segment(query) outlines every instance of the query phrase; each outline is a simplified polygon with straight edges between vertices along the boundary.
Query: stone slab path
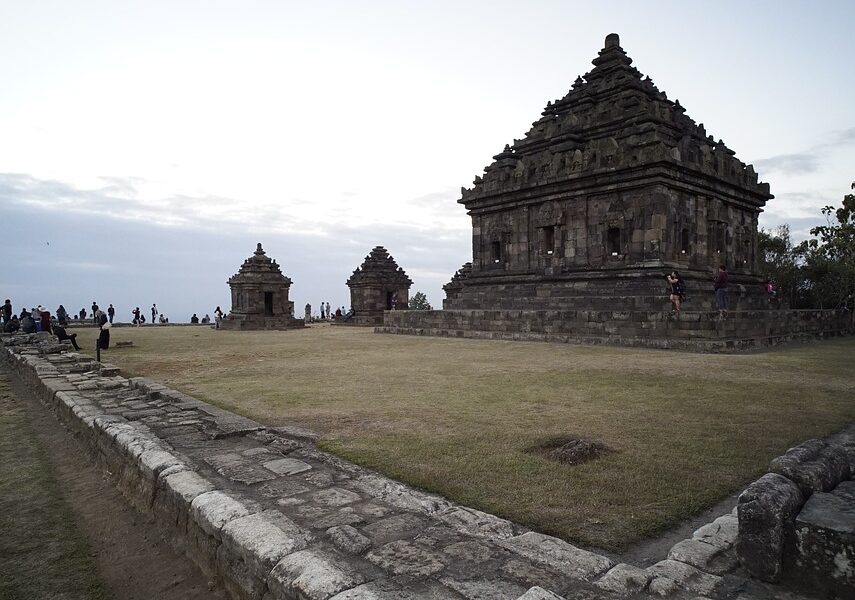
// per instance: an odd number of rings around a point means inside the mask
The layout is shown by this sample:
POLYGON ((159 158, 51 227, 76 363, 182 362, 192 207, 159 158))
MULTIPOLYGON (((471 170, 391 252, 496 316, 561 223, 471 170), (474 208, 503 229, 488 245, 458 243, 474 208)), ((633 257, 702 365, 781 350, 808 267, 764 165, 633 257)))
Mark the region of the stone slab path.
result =
POLYGON ((675 545, 665 559, 647 568, 624 564, 499 518, 411 488, 316 449, 308 432, 287 428, 269 428, 144 378, 122 378, 115 367, 101 364, 38 335, 5 337, 0 357, 93 448, 128 499, 141 511, 154 513, 167 536, 237 597, 271 600, 285 598, 321 600, 464 599, 514 600, 667 597, 681 598, 798 599, 793 595, 750 581, 738 573, 733 548, 737 527, 736 517, 730 513, 697 530, 692 537, 675 545))

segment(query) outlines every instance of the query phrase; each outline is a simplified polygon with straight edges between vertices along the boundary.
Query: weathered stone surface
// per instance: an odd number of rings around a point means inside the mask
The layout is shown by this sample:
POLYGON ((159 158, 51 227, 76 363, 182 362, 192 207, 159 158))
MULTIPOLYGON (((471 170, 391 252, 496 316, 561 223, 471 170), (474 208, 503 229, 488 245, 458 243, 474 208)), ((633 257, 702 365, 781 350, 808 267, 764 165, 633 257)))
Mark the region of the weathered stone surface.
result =
POLYGON ((362 528, 363 533, 371 538, 376 544, 380 544, 390 541, 414 535, 421 531, 426 527, 428 522, 424 519, 410 513, 398 514, 377 521, 362 528))
POLYGON ((379 567, 394 575, 405 575, 417 578, 425 577, 440 572, 445 566, 441 555, 433 551, 404 540, 399 540, 391 542, 373 550, 366 555, 367 559, 379 567))
POLYGON ((622 595, 627 595, 636 594, 645 590, 652 576, 649 572, 636 566, 624 563, 621 563, 616 565, 603 575, 594 585, 604 590, 622 595))
POLYGON ((821 596, 844 598, 855 598, 855 481, 841 482, 831 493, 814 493, 796 518, 794 555, 786 559, 787 577, 821 596))
POLYGON ((439 579, 445 586, 456 591, 468 600, 515 600, 525 593, 525 588, 514 582, 499 580, 482 579, 458 580, 448 577, 443 577, 439 579))
POLYGON ((383 324, 383 311, 407 309, 409 289, 412 282, 383 246, 377 246, 370 252, 361 266, 356 269, 347 281, 351 296, 351 306, 354 312, 351 322, 361 325, 372 325, 383 324))
POLYGON ((222 492, 215 490, 198 495, 192 502, 191 511, 196 521, 207 534, 214 535, 219 538, 222 527, 229 522, 237 518, 250 514, 250 510, 242 503, 222 492))
POLYGON ((516 600, 565 600, 562 597, 540 587, 534 586, 516 600))
POLYGON ((681 541, 671 548, 667 556, 668 560, 674 560, 688 564, 710 573, 720 575, 732 571, 738 564, 735 552, 728 552, 723 548, 711 545, 696 539, 687 539, 681 541))
POLYGON ((782 572, 782 559, 787 536, 791 534, 794 520, 803 503, 803 497, 797 485, 781 475, 768 473, 744 489, 739 498, 738 510, 739 532, 736 547, 739 560, 743 567, 753 576, 765 581, 773 582, 780 579, 782 572))
POLYGON ((310 470, 312 468, 309 464, 297 459, 285 457, 263 463, 263 467, 281 476, 288 476, 293 475, 310 470))
POLYGON ((352 491, 336 487, 332 487, 312 494, 311 498, 314 503, 322 506, 337 507, 342 506, 356 502, 362 499, 360 495, 352 491))
POLYGON ((353 588, 365 582, 367 577, 356 571, 343 560, 333 555, 313 550, 304 550, 285 557, 275 567, 268 578, 268 587, 275 594, 280 594, 282 598, 298 598, 308 600, 326 600, 342 591, 353 588))
POLYGON ((438 514, 438 519, 460 531, 475 535, 486 535, 494 538, 505 539, 515 536, 516 532, 512 523, 504 519, 471 508, 455 507, 455 509, 438 514))
POLYGON ((236 453, 229 453, 225 454, 205 457, 205 462, 212 466, 218 473, 234 481, 246 484, 253 484, 271 480, 276 478, 276 475, 264 469, 247 459, 236 453))
POLYGON ((651 594, 663 596, 670 595, 681 589, 698 594, 712 596, 722 581, 721 577, 708 574, 692 566, 681 562, 670 560, 663 560, 646 569, 651 578, 648 588, 651 594))
POLYGON ((340 593, 335 596, 330 600, 460 600, 460 595, 452 590, 433 582, 410 582, 406 587, 391 580, 382 579, 370 582, 340 593))
POLYGON ((823 492, 830 491, 840 482, 849 478, 850 472, 848 457, 841 447, 830 445, 823 441, 814 439, 810 440, 790 449, 783 455, 773 459, 770 465, 770 471, 788 478, 797 484, 805 498, 809 497, 813 492, 823 492))
POLYGON ((528 558, 561 570, 574 578, 591 581, 612 567, 614 563, 606 557, 575 547, 568 543, 553 537, 534 532, 528 532, 519 536, 502 541, 502 545, 508 549, 528 558))
POLYGON ((723 549, 731 548, 736 542, 739 529, 739 522, 736 514, 728 514, 720 517, 696 530, 693 534, 693 538, 723 549))
POLYGON ((339 526, 331 527, 326 531, 331 540, 338 549, 353 554, 360 554, 371 546, 371 541, 350 525, 343 525, 339 526))

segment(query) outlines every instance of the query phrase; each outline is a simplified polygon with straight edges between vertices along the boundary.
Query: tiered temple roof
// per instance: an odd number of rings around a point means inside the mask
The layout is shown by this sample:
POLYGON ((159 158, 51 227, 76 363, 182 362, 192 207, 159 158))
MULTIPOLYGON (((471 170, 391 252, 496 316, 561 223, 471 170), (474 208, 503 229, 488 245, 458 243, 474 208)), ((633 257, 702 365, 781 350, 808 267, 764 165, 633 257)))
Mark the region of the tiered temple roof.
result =
POLYGON ((291 285, 292 280, 283 274, 275 259, 270 259, 262 248, 262 244, 258 243, 257 248, 253 255, 245 260, 237 273, 228 280, 229 285, 237 284, 256 283, 273 283, 291 285))
POLYGON ((383 246, 377 246, 366 257, 362 265, 356 269, 348 280, 347 285, 351 287, 358 286, 386 286, 393 285, 408 288, 412 282, 403 269, 398 266, 394 259, 383 246))
POLYGON ((632 65, 632 60, 621 47, 618 34, 609 34, 599 56, 593 60, 594 68, 576 81, 564 98, 548 102, 542 114, 523 139, 506 146, 484 170, 484 175, 475 177, 473 188, 461 188, 462 202, 469 210, 501 204, 529 194, 538 186, 537 195, 549 194, 552 186, 559 183, 564 191, 577 179, 579 188, 585 187, 590 176, 662 163, 694 175, 699 180, 714 180, 717 191, 749 206, 760 207, 771 197, 768 184, 759 182, 753 167, 740 161, 721 139, 717 140, 687 115, 678 100, 672 101, 632 65))

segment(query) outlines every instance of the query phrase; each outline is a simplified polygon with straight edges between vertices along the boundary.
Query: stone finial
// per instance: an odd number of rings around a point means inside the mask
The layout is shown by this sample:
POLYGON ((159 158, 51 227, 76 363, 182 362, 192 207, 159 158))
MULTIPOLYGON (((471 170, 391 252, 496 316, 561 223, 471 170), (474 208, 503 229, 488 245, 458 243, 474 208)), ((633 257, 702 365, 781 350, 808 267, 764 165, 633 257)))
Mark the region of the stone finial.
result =
POLYGON ((259 241, 259 243, 257 243, 257 248, 254 254, 259 255, 264 255, 265 253, 266 252, 262 249, 262 245, 259 241))
POLYGON ((605 48, 618 47, 620 46, 620 39, 618 33, 611 33, 606 36, 605 41, 605 48))

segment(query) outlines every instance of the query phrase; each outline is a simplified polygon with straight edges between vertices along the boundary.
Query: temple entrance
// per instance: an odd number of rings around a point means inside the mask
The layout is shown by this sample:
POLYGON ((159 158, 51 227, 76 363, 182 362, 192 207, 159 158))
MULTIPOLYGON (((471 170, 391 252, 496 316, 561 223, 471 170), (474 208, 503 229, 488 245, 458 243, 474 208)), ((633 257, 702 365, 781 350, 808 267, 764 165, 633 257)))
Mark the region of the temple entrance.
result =
POLYGON ((387 291, 386 294, 386 310, 392 310, 392 300, 394 293, 395 292, 387 291))
POLYGON ((264 292, 264 312, 265 316, 273 316, 273 292, 264 292))

